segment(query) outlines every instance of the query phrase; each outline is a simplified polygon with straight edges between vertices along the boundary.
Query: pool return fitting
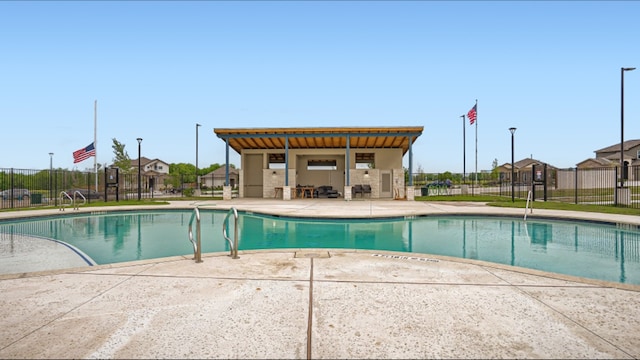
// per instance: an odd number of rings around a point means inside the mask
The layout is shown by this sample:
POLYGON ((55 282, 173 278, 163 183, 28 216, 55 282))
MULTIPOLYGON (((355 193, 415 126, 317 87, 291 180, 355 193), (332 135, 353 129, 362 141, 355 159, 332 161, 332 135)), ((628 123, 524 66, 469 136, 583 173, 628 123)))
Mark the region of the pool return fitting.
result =
MULTIPOLYGON (((233 206, 228 212, 223 222, 223 236, 229 244, 230 250, 230 256, 234 259, 238 259, 238 214, 236 209, 233 206), (234 240, 232 241, 227 234, 229 218, 232 214, 234 218, 234 240)), ((188 234, 189 241, 192 243, 194 250, 194 260, 198 263, 202 262, 201 251, 201 228, 200 213, 198 207, 196 206, 189 221, 188 234), (194 242, 193 231, 193 221, 196 220, 196 239, 194 242)))

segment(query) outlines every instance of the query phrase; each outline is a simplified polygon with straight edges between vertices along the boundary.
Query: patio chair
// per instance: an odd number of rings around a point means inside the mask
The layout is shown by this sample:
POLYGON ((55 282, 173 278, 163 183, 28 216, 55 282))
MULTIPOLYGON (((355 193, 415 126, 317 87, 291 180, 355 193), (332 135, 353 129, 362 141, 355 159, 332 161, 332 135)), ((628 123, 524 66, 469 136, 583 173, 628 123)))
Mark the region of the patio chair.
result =
POLYGON ((369 197, 371 197, 371 186, 367 184, 363 185, 362 186, 363 191, 362 193, 363 198, 365 194, 369 194, 369 197))
POLYGON ((361 194, 361 198, 363 196, 364 192, 363 186, 361 185, 354 185, 352 188, 352 194, 354 198, 355 198, 357 194, 361 194))

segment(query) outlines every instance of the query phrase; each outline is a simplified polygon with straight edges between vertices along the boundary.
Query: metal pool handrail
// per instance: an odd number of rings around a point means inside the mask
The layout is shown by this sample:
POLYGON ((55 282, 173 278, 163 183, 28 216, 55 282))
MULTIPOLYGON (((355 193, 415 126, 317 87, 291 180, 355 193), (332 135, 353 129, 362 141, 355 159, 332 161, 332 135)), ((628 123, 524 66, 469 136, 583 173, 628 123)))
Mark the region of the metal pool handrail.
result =
POLYGON ((532 191, 529 191, 527 197, 525 211, 523 220, 526 221, 527 215, 527 211, 529 208, 529 204, 531 200, 531 206, 530 211, 532 214, 533 210, 533 204, 532 195, 532 191))
POLYGON ((188 232, 189 240, 192 244, 194 249, 194 260, 198 263, 202 262, 201 255, 201 226, 199 208, 195 207, 189 222, 188 232), (193 236, 192 225, 195 217, 196 221, 196 241, 193 240, 193 236))
POLYGON ((69 199, 72 205, 74 203, 74 199, 67 193, 65 191, 61 191, 60 196, 60 204, 61 206, 59 210, 62 211, 64 211, 64 199, 65 197, 69 199))
POLYGON ((78 190, 76 190, 73 195, 73 199, 74 209, 75 210, 79 209, 79 207, 76 203, 76 195, 79 195, 83 200, 83 204, 81 205, 85 205, 87 201, 85 196, 81 194, 78 190))
POLYGON ((239 258, 237 254, 238 252, 238 214, 236 208, 231 207, 228 212, 223 222, 223 236, 229 244, 230 248, 230 255, 234 260, 239 258), (232 213, 234 217, 234 239, 232 243, 231 239, 227 235, 228 221, 229 217, 232 213))

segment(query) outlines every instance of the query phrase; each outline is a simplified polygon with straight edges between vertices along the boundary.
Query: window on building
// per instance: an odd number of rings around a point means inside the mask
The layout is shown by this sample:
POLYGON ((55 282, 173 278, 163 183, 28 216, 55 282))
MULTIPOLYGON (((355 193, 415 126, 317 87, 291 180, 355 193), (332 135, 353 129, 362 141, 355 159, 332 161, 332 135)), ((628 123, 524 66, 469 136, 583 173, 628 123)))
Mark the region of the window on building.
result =
POLYGON ((307 170, 337 170, 337 164, 336 160, 308 160, 307 165, 307 170))
POLYGON ((285 154, 283 153, 269 153, 268 156, 269 165, 269 169, 285 169, 285 154))
POLYGON ((371 169, 375 168, 375 154, 373 153, 356 153, 356 169, 371 169))

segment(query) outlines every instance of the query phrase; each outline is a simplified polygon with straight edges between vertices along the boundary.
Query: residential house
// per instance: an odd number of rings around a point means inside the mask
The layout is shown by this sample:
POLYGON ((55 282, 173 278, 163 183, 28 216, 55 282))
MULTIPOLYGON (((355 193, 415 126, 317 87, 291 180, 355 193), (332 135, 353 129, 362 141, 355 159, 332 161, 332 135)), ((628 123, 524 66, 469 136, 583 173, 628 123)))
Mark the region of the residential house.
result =
POLYGON ((140 162, 136 159, 131 160, 131 167, 137 171, 139 163, 140 165, 140 171, 142 178, 142 188, 146 191, 151 191, 156 190, 163 191, 165 188, 165 179, 169 174, 169 164, 159 159, 149 159, 145 157, 141 157, 140 162))
MULTIPOLYGON (((585 170, 589 169, 600 170, 604 168, 610 168, 612 173, 611 176, 614 180, 619 172, 615 169, 620 167, 620 159, 621 149, 619 143, 595 151, 595 158, 589 158, 575 165, 578 169, 585 170)), ((622 151, 624 168, 633 167, 631 173, 625 176, 625 179, 631 180, 640 179, 640 166, 635 166, 640 164, 640 140, 628 140, 623 143, 622 151)))
POLYGON ((589 158, 575 165, 579 169, 605 168, 614 167, 619 165, 619 163, 606 158, 589 158))
MULTIPOLYGON (((623 159, 624 163, 628 166, 636 165, 640 164, 640 140, 628 140, 623 143, 623 159)), ((620 164, 620 155, 621 149, 619 143, 595 151, 596 158, 601 159, 606 159, 618 164, 620 164)))
MULTIPOLYGON (((226 179, 226 166, 223 166, 201 177, 201 185, 205 187, 212 188, 221 188, 225 185, 226 179)), ((237 187, 239 183, 239 169, 229 167, 229 185, 233 188, 237 187)))
MULTIPOLYGON (((525 158, 514 163, 514 182, 518 184, 531 184, 532 180, 541 181, 544 175, 544 166, 547 165, 547 178, 550 182, 549 185, 555 184, 555 174, 557 168, 542 161, 531 158, 525 158), (532 172, 535 165, 535 174, 532 172)), ((511 183, 511 163, 509 162, 498 167, 498 171, 500 178, 500 182, 505 183, 511 183)))

